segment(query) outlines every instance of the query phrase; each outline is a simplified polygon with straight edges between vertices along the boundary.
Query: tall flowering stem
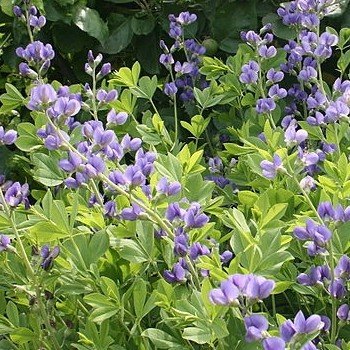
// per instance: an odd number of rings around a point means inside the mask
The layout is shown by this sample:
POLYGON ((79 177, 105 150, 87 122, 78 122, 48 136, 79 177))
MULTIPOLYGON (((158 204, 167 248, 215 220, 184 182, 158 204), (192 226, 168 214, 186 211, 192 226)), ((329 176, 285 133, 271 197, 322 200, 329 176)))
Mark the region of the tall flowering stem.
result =
MULTIPOLYGON (((287 161, 287 171, 288 169, 287 175, 294 180, 310 207, 311 208, 320 224, 326 226, 324 221, 319 214, 316 208, 312 202, 309 195, 301 185, 296 176, 290 174, 294 174, 290 165, 287 161)), ((337 333, 337 299, 331 294, 332 315, 331 316, 331 331, 330 335, 331 343, 334 344, 336 339, 337 333)), ((335 277, 335 273, 334 256, 332 240, 331 238, 328 242, 329 252, 329 259, 331 279, 331 284, 333 284, 335 277)))

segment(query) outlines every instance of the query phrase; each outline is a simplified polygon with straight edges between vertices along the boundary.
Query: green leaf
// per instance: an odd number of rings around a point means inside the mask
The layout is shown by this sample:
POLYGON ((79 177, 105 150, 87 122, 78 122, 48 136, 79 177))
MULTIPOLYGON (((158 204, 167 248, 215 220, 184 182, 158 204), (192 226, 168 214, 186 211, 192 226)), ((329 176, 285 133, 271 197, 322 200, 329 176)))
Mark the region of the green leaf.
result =
POLYGON ((194 342, 198 344, 203 344, 210 343, 211 339, 211 333, 209 329, 208 328, 188 327, 184 329, 183 334, 183 338, 194 342))
POLYGON ((87 32, 91 36, 95 38, 103 45, 108 37, 108 29, 107 25, 101 18, 99 14, 96 10, 86 7, 82 7, 76 11, 73 21, 82 31, 87 32))
POLYGON ((151 328, 149 328, 142 332, 141 336, 149 338, 154 345, 158 348, 163 349, 178 349, 183 348, 183 344, 182 344, 175 338, 169 334, 159 329, 151 328))
POLYGON ((17 147, 21 150, 26 152, 30 152, 36 149, 41 147, 42 142, 41 141, 36 135, 37 128, 32 124, 30 123, 24 122, 26 123, 21 123, 17 126, 17 130, 19 135, 15 143, 17 147))
POLYGON ((97 261, 101 256, 105 254, 105 253, 109 247, 109 238, 108 234, 104 231, 102 231, 94 234, 91 239, 88 246, 89 254, 88 259, 90 264, 97 262, 97 261))
POLYGON ((37 340, 37 336, 34 332, 27 328, 22 327, 18 327, 20 328, 15 329, 10 335, 11 340, 15 343, 21 345, 22 345, 29 342, 37 340))
POLYGON ((129 45, 131 41, 133 36, 133 32, 131 26, 131 20, 127 19, 117 27, 111 31, 110 35, 106 38, 102 45, 101 50, 106 53, 111 54, 116 54, 123 50, 129 45))
POLYGON ((64 181, 65 177, 64 173, 58 166, 58 160, 54 157, 47 155, 43 153, 36 153, 32 155, 32 161, 35 167, 33 177, 44 185, 47 186, 55 186, 60 185, 64 181))
POLYGON ((150 16, 138 18, 139 17, 133 16, 131 22, 131 27, 133 31, 136 35, 146 35, 150 33, 154 29, 155 25, 155 20, 153 16, 150 16))
POLYGON ((5 84, 6 93, 5 93, 0 96, 0 101, 1 101, 3 105, 0 109, 0 113, 7 113, 14 109, 15 109, 23 104, 25 99, 15 86, 9 83, 5 84))
POLYGON ((140 263, 148 261, 148 257, 140 246, 134 241, 130 239, 121 239, 120 242, 120 246, 119 244, 120 249, 119 254, 120 252, 121 257, 133 263, 140 263))
POLYGON ((6 313, 7 317, 12 324, 17 327, 19 327, 19 315, 18 310, 16 304, 11 301, 9 301, 6 307, 6 313))

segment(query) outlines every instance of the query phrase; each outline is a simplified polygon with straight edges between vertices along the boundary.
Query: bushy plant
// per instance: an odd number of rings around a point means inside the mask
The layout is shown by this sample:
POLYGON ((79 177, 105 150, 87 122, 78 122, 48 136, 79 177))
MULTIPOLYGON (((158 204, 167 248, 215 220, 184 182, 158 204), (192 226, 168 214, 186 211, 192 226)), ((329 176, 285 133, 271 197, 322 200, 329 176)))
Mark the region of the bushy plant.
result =
POLYGON ((15 49, 20 61, 19 72, 25 84, 22 92, 9 82, 1 98, 3 114, 27 110, 28 118, 0 128, 1 150, 17 169, 15 176, 6 162, 0 181, 0 257, 2 264, 0 311, 0 349, 232 349, 297 350, 350 349, 349 312, 350 249, 348 232, 350 217, 349 115, 350 111, 349 51, 350 29, 322 28, 321 21, 340 9, 338 2, 331 0, 297 0, 281 5, 277 15, 290 39, 284 43, 275 35, 282 31, 280 22, 267 23, 258 31, 244 30, 236 54, 225 61, 205 55, 205 46, 188 34, 198 17, 187 11, 169 15, 169 40, 159 42, 162 52, 158 60, 168 72, 165 81, 142 75, 139 62, 115 71, 99 52, 88 51, 84 68, 85 83, 67 86, 49 79, 48 74, 56 53, 52 45, 37 38, 47 21, 36 6, 28 0, 12 8, 16 18, 26 26, 29 43, 15 49), (338 63, 333 82, 324 79, 324 68, 331 57, 338 63), (191 119, 182 118, 181 113, 187 113, 191 119))

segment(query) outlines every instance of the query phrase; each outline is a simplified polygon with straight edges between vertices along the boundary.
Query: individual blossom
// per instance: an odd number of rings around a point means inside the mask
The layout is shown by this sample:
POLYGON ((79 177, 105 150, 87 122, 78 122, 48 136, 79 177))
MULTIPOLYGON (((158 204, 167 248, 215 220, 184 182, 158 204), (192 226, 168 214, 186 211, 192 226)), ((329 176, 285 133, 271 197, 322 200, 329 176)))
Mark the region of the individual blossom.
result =
POLYGON ((277 49, 273 46, 268 47, 267 45, 261 45, 258 50, 258 52, 261 57, 266 59, 270 58, 275 57, 277 53, 277 49))
POLYGON ((286 345, 284 340, 282 338, 276 337, 270 337, 265 339, 264 339, 262 343, 263 347, 264 350, 284 350, 286 349, 286 345))
POLYGON ((271 86, 268 92, 269 97, 270 97, 276 100, 281 99, 287 96, 287 92, 284 88, 280 88, 278 84, 276 84, 271 86))
POLYGON ((101 104, 108 103, 112 102, 118 98, 118 91, 116 90, 104 91, 106 90, 100 89, 97 91, 96 98, 100 105, 101 104))
POLYGON ((301 284, 306 286, 323 285, 325 279, 326 280, 330 280, 331 278, 330 270, 328 266, 324 265, 322 266, 311 267, 310 270, 308 274, 304 273, 299 274, 297 278, 297 281, 301 284))
POLYGON ((336 276, 340 278, 349 279, 350 279, 350 259, 347 255, 343 255, 339 260, 337 265, 334 271, 336 276))
POLYGON ((2 252, 8 249, 11 243, 11 239, 6 235, 0 235, 0 252, 2 252))
POLYGON ((316 187, 315 179, 312 177, 308 175, 304 177, 304 178, 300 180, 299 184, 302 189, 307 192, 309 192, 315 189, 316 187))
POLYGON ((328 123, 333 123, 344 117, 348 116, 350 112, 350 110, 347 104, 339 100, 335 101, 332 101, 327 108, 325 112, 325 121, 328 123))
POLYGON ((82 163, 82 161, 81 157, 77 153, 70 151, 69 150, 68 159, 66 159, 60 160, 59 164, 60 168, 61 168, 67 172, 73 172, 77 170, 82 163))
POLYGON ((42 84, 32 88, 31 91, 30 99, 27 107, 31 110, 39 110, 43 108, 56 101, 57 97, 57 94, 53 87, 49 84, 42 84))
POLYGON ((14 130, 9 130, 5 132, 4 128, 1 125, 0 128, 0 145, 10 145, 14 143, 17 139, 17 132, 14 130))
POLYGON ((324 327, 324 323, 322 321, 320 316, 318 315, 312 315, 306 319, 302 311, 299 311, 296 316, 294 320, 293 326, 295 330, 296 334, 311 334, 322 329, 324 327))
POLYGON ((242 66, 242 69, 241 67, 242 72, 239 78, 239 79, 242 83, 249 84, 255 84, 258 80, 258 73, 260 69, 260 68, 257 62, 255 61, 249 61, 249 63, 242 66))
POLYGON ((291 122, 285 131, 285 141, 288 147, 289 146, 299 144, 303 142, 308 138, 308 134, 306 130, 301 129, 297 130, 296 131, 297 127, 296 121, 292 122, 291 122))
POLYGON ((167 196, 170 196, 178 194, 181 190, 181 184, 177 181, 170 183, 169 184, 168 180, 164 177, 160 179, 156 186, 156 188, 157 192, 163 194, 167 196))
POLYGON ((116 217, 117 213, 117 211, 116 202, 113 200, 109 200, 111 201, 107 201, 104 205, 104 215, 107 217, 112 218, 116 217))
POLYGON ((269 179, 274 179, 276 176, 278 171, 284 171, 284 166, 283 168, 282 160, 279 156, 275 154, 273 158, 273 161, 271 162, 267 160, 263 160, 260 164, 262 171, 263 176, 264 176, 269 179))
POLYGON ((59 255, 60 251, 60 248, 57 246, 55 246, 51 251, 50 248, 48 245, 44 245, 41 250, 41 253, 42 261, 40 265, 43 269, 47 271, 48 270, 53 266, 53 262, 55 258, 59 255))
POLYGON ((212 289, 209 294, 209 298, 211 302, 212 303, 216 305, 237 306, 240 304, 239 300, 240 292, 238 288, 229 280, 226 280, 222 282, 221 281, 220 288, 212 289))
POLYGON ((173 270, 165 270, 163 274, 164 277, 167 282, 172 283, 182 283, 186 282, 186 276, 188 272, 186 268, 186 264, 184 260, 181 259, 179 262, 175 263, 172 269, 173 270))
POLYGON ((198 242, 195 242, 190 246, 189 251, 190 258, 193 260, 195 260, 200 256, 206 255, 210 255, 211 252, 207 246, 198 242))
POLYGON ((184 214, 183 219, 186 225, 186 227, 191 228, 199 228, 205 225, 209 220, 208 216, 203 213, 201 213, 201 207, 199 203, 195 202, 193 202, 184 214))
POLYGON ((284 77, 284 73, 281 71, 277 71, 273 68, 270 68, 266 74, 266 78, 267 76, 268 82, 269 82, 274 84, 282 81, 284 77))
POLYGON ((143 212, 140 206, 134 203, 132 203, 131 207, 123 209, 120 214, 121 218, 125 220, 134 221, 139 218, 140 215, 144 213, 143 212))
POLYGON ((221 158, 217 156, 216 156, 212 158, 209 158, 208 162, 209 170, 212 173, 220 173, 223 169, 223 164, 221 158))
POLYGON ((349 322, 350 320, 350 309, 349 305, 345 304, 344 304, 340 306, 337 311, 337 317, 342 321, 349 322))
POLYGON ((52 107, 49 108, 47 112, 50 117, 55 120, 56 119, 61 119, 63 116, 65 121, 67 117, 71 117, 76 115, 80 111, 81 107, 81 102, 74 98, 64 97, 59 97, 52 106, 52 107))
POLYGON ((245 290, 245 296, 252 301, 256 301, 264 299, 268 297, 272 292, 275 286, 275 282, 273 280, 267 279, 261 276, 253 276, 248 282, 246 285, 245 290))
POLYGON ((347 289, 343 279, 337 278, 330 283, 330 284, 328 288, 328 291, 332 297, 339 299, 340 299, 344 298, 347 294, 347 289))
POLYGON ((29 205, 28 197, 29 193, 29 187, 26 183, 21 186, 19 182, 15 182, 9 187, 5 193, 5 200, 7 204, 11 207, 17 207, 19 204, 24 203, 27 208, 29 205))
POLYGON ((165 215, 168 220, 172 222, 175 220, 180 220, 182 221, 184 216, 186 212, 185 210, 181 208, 178 202, 174 202, 169 204, 167 209, 165 215))
POLYGON ((257 113, 262 114, 269 113, 275 109, 276 108, 276 104, 273 98, 269 97, 270 98, 262 98, 257 100, 256 109, 257 113))
POLYGON ((164 92, 167 96, 171 97, 175 96, 178 90, 178 89, 175 83, 173 82, 169 82, 171 83, 165 83, 164 88, 164 92))
POLYGON ((264 338, 268 328, 268 322, 266 318, 262 315, 256 314, 252 314, 252 315, 244 318, 244 323, 246 331, 246 336, 245 338, 247 342, 251 342, 259 340, 264 338))
POLYGON ((188 242, 188 237, 186 233, 181 229, 179 229, 176 233, 175 237, 174 238, 174 254, 178 256, 183 256, 187 255, 189 247, 188 242))

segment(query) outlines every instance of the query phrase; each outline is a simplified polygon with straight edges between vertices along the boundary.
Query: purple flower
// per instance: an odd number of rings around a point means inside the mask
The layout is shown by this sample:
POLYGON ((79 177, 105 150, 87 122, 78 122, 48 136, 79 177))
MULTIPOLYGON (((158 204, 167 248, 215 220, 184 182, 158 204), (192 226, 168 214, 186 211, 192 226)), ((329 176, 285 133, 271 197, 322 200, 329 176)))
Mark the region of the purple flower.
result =
POLYGON ((277 53, 277 49, 273 46, 267 47, 267 45, 261 45, 258 50, 260 56, 266 59, 270 58, 275 57, 277 53))
POLYGON ((178 182, 177 181, 170 183, 169 184, 168 180, 164 177, 160 179, 156 187, 157 191, 158 192, 167 196, 170 196, 178 194, 181 190, 181 184, 178 182))
POLYGON ((192 244, 189 250, 189 254, 192 260, 196 260, 199 256, 208 255, 210 255, 210 251, 208 247, 198 242, 196 242, 192 244))
POLYGON ((273 290, 275 286, 275 282, 272 280, 267 279, 261 276, 255 276, 249 280, 245 288, 245 293, 247 297, 248 298, 252 300, 261 300, 266 298, 270 295, 273 290))
POLYGON ((294 119, 289 125, 286 130, 284 135, 287 146, 290 146, 295 144, 299 144, 303 142, 308 138, 308 134, 307 131, 303 130, 304 129, 296 130, 297 127, 296 122, 294 119))
POLYGON ((317 210, 318 213, 322 219, 326 220, 333 219, 335 214, 335 211, 332 205, 328 200, 327 202, 323 202, 319 203, 317 210))
POLYGON ((110 124, 123 125, 126 121, 128 117, 128 114, 125 112, 120 112, 116 113, 114 109, 111 109, 109 113, 107 115, 107 122, 108 126, 110 124))
POLYGON ((320 316, 318 315, 312 315, 306 319, 302 311, 299 311, 296 316, 294 320, 294 328, 297 334, 310 334, 320 330, 324 327, 324 323, 322 321, 320 316))
POLYGON ((309 81, 313 79, 317 78, 317 70, 310 66, 307 66, 307 67, 301 70, 298 76, 299 79, 303 81, 309 81))
POLYGON ((106 63, 104 64, 103 64, 100 71, 97 75, 97 80, 98 80, 104 77, 110 73, 111 71, 111 65, 110 63, 106 63))
POLYGON ((184 268, 183 263, 179 262, 175 264, 174 265, 171 271, 169 270, 165 270, 163 274, 164 277, 167 282, 172 283, 182 283, 186 281, 186 278, 187 270, 184 268))
POLYGON ((278 171, 284 169, 283 167, 281 158, 277 155, 274 155, 273 160, 273 162, 267 161, 269 160, 263 160, 260 164, 260 168, 261 166, 263 176, 264 176, 269 179, 274 179, 276 176, 278 171))
POLYGON ((51 108, 48 109, 48 114, 53 118, 57 118, 61 116, 70 117, 75 115, 80 111, 81 107, 81 102, 73 98, 65 97, 59 97, 56 101, 51 108))
POLYGON ((17 207, 19 204, 24 203, 26 207, 29 205, 28 198, 27 198, 29 194, 29 187, 26 183, 21 186, 19 182, 15 182, 9 187, 5 193, 5 199, 7 204, 12 207, 17 207))
POLYGON ((17 5, 13 7, 13 12, 15 16, 20 18, 23 14, 23 13, 22 9, 18 6, 17 5))
POLYGON ((335 274, 337 277, 342 278, 349 279, 350 277, 350 259, 347 255, 343 255, 339 260, 337 265, 335 269, 335 274))
POLYGON ((301 188, 307 192, 311 192, 310 191, 315 189, 316 188, 316 184, 314 178, 308 175, 307 176, 302 179, 301 178, 300 184, 299 182, 301 188))
POLYGON ((267 331, 268 327, 268 322, 266 318, 262 315, 254 314, 252 315, 244 318, 244 322, 246 330, 246 336, 245 338, 247 342, 251 342, 265 338, 264 337, 264 333, 267 331))
POLYGON ((201 208, 199 203, 194 202, 189 207, 184 215, 183 219, 186 225, 186 227, 193 228, 199 228, 205 225, 209 220, 208 216, 203 213, 199 212, 201 208))
POLYGON ((107 218, 108 217, 112 218, 116 216, 116 202, 112 200, 110 200, 104 204, 104 214, 107 218))
POLYGON ((56 91, 54 89, 50 84, 41 84, 31 89, 31 93, 30 100, 28 104, 28 108, 31 110, 38 110, 47 105, 55 101, 56 101, 57 97, 56 91))
POLYGON ((346 322, 350 321, 350 309, 349 305, 345 304, 344 304, 339 307, 337 312, 337 316, 341 321, 345 321, 346 322))
POLYGON ((17 139, 17 132, 14 130, 9 130, 5 132, 4 128, 1 125, 0 128, 0 146, 1 144, 6 145, 10 145, 14 143, 17 139))
POLYGON ((125 208, 122 210, 120 215, 122 219, 131 221, 135 221, 142 213, 142 211, 140 207, 137 204, 133 203, 132 202, 132 206, 128 208, 125 208))
POLYGON ((341 299, 345 297, 347 293, 347 290, 345 284, 343 280, 339 278, 338 278, 331 282, 331 283, 328 288, 328 290, 331 296, 335 297, 333 298, 341 299))
POLYGON ((102 89, 100 89, 97 91, 96 98, 99 102, 100 103, 109 103, 117 99, 118 97, 118 91, 116 90, 112 90, 108 91, 108 92, 102 89))
POLYGON ((339 100, 330 103, 328 108, 326 110, 325 117, 325 121, 328 122, 335 122, 341 118, 344 117, 348 116, 350 111, 349 107, 343 102, 339 100))
POLYGON ((270 337, 265 339, 264 339, 262 343, 264 350, 285 350, 285 347, 286 345, 284 340, 278 337, 270 337))
POLYGON ((131 165, 127 167, 124 174, 124 178, 129 185, 133 187, 138 186, 145 184, 146 179, 140 168, 136 165, 131 165))
POLYGON ((45 26, 46 22, 46 18, 43 16, 42 15, 38 17, 33 15, 31 15, 29 16, 29 20, 30 26, 32 26, 34 28, 40 29, 45 26))
POLYGON ((173 82, 169 82, 171 83, 166 83, 164 86, 164 93, 168 96, 172 97, 175 96, 178 90, 178 89, 175 83, 173 82))
POLYGON ((123 138, 120 144, 124 151, 124 153, 128 152, 129 151, 136 151, 141 147, 142 141, 140 138, 133 138, 133 139, 128 135, 130 134, 126 134, 123 138))
POLYGON ((4 251, 9 247, 11 243, 11 239, 6 235, 0 235, 0 252, 4 251))
POLYGON ((176 233, 174 240, 174 254, 178 256, 183 256, 187 255, 188 249, 188 235, 181 230, 180 231, 176 233))
POLYGON ((165 215, 168 220, 172 222, 173 221, 176 219, 178 219, 182 220, 186 212, 185 210, 181 208, 178 202, 173 202, 175 203, 170 203, 166 211, 165 215))
POLYGON ((60 252, 60 248, 57 246, 55 246, 50 252, 50 248, 48 245, 44 245, 41 250, 41 253, 42 261, 40 265, 43 269, 47 271, 48 270, 52 267, 54 259, 58 256, 60 252))
POLYGON ((293 322, 290 320, 286 320, 280 327, 280 334, 282 338, 285 342, 289 342, 293 337, 296 333, 296 331, 293 322))
POLYGON ((287 96, 287 92, 284 88, 280 88, 278 84, 276 84, 270 87, 268 94, 271 98, 277 99, 281 99, 287 96))
POLYGON ((269 82, 274 83, 280 82, 282 81, 284 77, 284 73, 281 71, 277 71, 273 68, 272 68, 267 72, 266 76, 269 82))
POLYGON ((262 98, 257 100, 256 109, 257 113, 262 114, 266 113, 270 113, 272 111, 276 108, 276 104, 273 98, 262 98))
POLYGON ((76 171, 81 164, 82 164, 82 160, 80 156, 77 154, 71 151, 69 151, 68 159, 66 159, 60 160, 59 165, 61 168, 67 172, 72 172, 76 171))
POLYGON ((300 284, 307 286, 313 286, 317 284, 321 284, 322 285, 325 279, 331 280, 330 270, 328 266, 324 265, 322 266, 311 267, 310 270, 309 274, 303 273, 298 275, 297 279, 300 284))
POLYGON ((181 25, 187 25, 192 23, 196 21, 197 19, 197 18, 196 14, 191 14, 187 11, 185 12, 181 12, 177 18, 176 19, 177 22, 181 25))
POLYGON ((211 302, 212 303, 216 305, 229 305, 238 306, 239 304, 239 300, 238 300, 240 293, 237 287, 229 280, 226 280, 222 282, 221 281, 220 288, 212 289, 209 294, 209 298, 211 302))
POLYGON ((233 257, 233 253, 231 251, 227 250, 223 252, 220 256, 220 261, 224 264, 228 263, 233 257))

